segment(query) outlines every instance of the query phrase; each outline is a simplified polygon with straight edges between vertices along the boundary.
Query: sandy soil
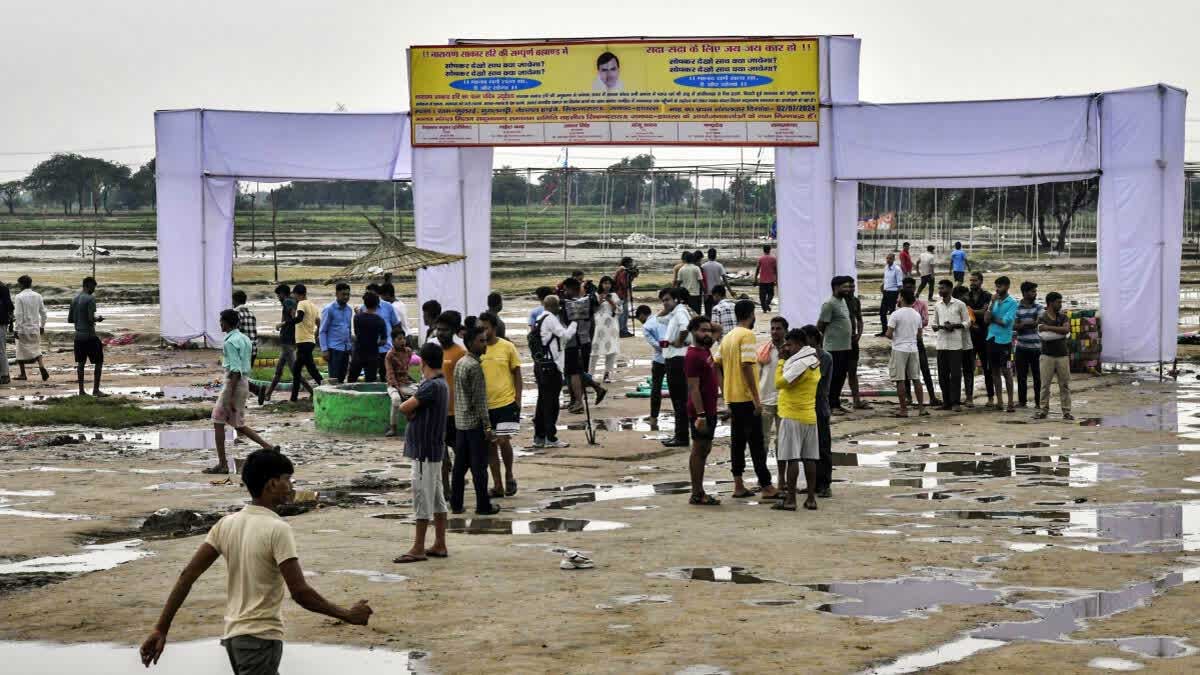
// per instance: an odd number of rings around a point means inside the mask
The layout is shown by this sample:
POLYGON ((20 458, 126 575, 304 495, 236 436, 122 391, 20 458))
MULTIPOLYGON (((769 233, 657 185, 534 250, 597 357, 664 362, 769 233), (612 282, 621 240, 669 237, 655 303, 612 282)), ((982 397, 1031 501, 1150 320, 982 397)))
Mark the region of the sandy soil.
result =
MULTIPOLYGON (((1034 620, 1032 612, 1012 606, 1019 599, 1062 600, 1089 592, 1112 591, 1200 565, 1200 534, 1193 477, 1200 472, 1197 376, 1185 372, 1178 387, 1137 372, 1075 378, 1075 416, 1102 420, 1091 426, 982 411, 903 421, 889 418, 890 402, 836 421, 834 449, 840 457, 834 493, 817 512, 779 513, 759 501, 730 499, 728 440, 718 440, 707 474, 725 503, 717 509, 690 507, 679 493, 605 500, 554 509, 550 500, 590 490, 548 491, 553 487, 586 484, 626 487, 685 480, 686 453, 665 450, 642 425, 648 402, 621 396, 647 376, 648 348, 639 340, 625 340, 615 395, 593 412, 604 424, 595 446, 587 446, 576 416, 563 415, 570 448, 519 457, 520 494, 502 501, 505 519, 567 518, 624 523, 625 529, 520 535, 450 534, 450 559, 398 567, 389 561, 410 545, 406 488, 361 488, 390 504, 367 504, 350 499, 289 518, 313 585, 338 603, 368 597, 377 612, 368 629, 345 626, 285 604, 289 640, 428 651, 428 666, 441 673, 479 671, 482 657, 492 672, 674 672, 703 664, 718 672, 857 672, 957 640, 965 633, 994 623, 1034 620), (1004 595, 982 604, 942 604, 933 592, 890 620, 838 615, 817 608, 848 599, 808 585, 906 578, 951 580, 1004 595), (1136 552, 1112 552, 1111 518, 1125 503, 1155 503, 1172 510, 1120 521, 1122 536, 1158 519, 1159 546, 1135 541, 1136 552), (677 567, 741 566, 768 583, 736 584, 651 576, 677 567), (587 551, 598 562, 595 571, 560 571, 562 547, 587 551), (997 467, 1010 457, 1017 471, 965 476, 951 461, 983 461, 997 467), (1012 512, 1038 510, 1046 517, 979 520, 952 511, 1012 512), (339 569, 403 574, 407 580, 387 584, 339 569), (948 490, 945 500, 904 496, 948 490), (622 604, 623 595, 667 601, 622 604)), ((0 564, 37 556, 77 554, 82 544, 139 537, 141 520, 163 507, 215 514, 246 499, 238 486, 211 486, 197 470, 213 456, 210 450, 158 450, 144 437, 105 437, 67 445, 26 447, 6 434, 29 434, 35 439, 97 430, 26 428, 0 431, 0 491, 53 491, 53 496, 4 496, 0 508, 0 564), (93 516, 92 520, 60 520, 2 515, 5 508, 93 516), (198 483, 181 489, 145 489, 169 482, 198 483)), ((0 587, 0 639, 137 643, 153 623, 170 586, 201 538, 150 536, 143 547, 154 554, 104 571, 0 587)), ((938 668, 936 672, 1035 671, 1085 672, 1095 657, 1130 659, 1157 673, 1200 669, 1200 656, 1148 659, 1097 639, 1157 635, 1185 638, 1200 646, 1200 625, 1193 617, 1200 586, 1187 581, 1126 612, 1095 619, 1051 643, 1015 641, 938 668)), ((297 460, 298 489, 329 490, 365 478, 408 480, 399 441, 315 433, 310 413, 284 414, 252 405, 249 419, 297 460)), ((115 388, 203 383, 216 377, 215 353, 130 346, 109 349, 109 363, 123 367, 106 381, 115 388), (138 366, 199 366, 149 373, 138 366)), ((220 563, 196 586, 170 637, 179 641, 220 635, 225 570, 220 563)), ((54 353, 51 384, 24 384, 0 395, 69 392, 69 354, 54 353)), ((1052 275, 1057 286, 1082 294, 1094 280, 1086 271, 1066 270, 1052 275)), ((516 301, 506 312, 518 326, 529 304, 516 301)), ((867 355, 883 354, 883 342, 868 338, 867 355)), ((905 595, 898 585, 882 595, 893 600, 905 595)), ((516 444, 530 443, 528 426, 516 444)))

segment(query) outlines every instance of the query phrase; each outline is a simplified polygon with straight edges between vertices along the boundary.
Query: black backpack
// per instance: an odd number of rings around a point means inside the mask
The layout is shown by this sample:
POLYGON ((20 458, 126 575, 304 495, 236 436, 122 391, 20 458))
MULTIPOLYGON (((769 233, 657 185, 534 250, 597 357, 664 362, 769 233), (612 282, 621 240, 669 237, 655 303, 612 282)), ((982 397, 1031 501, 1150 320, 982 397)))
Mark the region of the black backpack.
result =
POLYGON ((550 344, 559 340, 558 336, 552 336, 550 342, 543 343, 541 339, 541 331, 542 325, 547 316, 544 312, 535 323, 533 328, 529 332, 527 337, 530 354, 534 364, 535 368, 541 368, 545 364, 556 366, 551 354, 549 347, 550 344))

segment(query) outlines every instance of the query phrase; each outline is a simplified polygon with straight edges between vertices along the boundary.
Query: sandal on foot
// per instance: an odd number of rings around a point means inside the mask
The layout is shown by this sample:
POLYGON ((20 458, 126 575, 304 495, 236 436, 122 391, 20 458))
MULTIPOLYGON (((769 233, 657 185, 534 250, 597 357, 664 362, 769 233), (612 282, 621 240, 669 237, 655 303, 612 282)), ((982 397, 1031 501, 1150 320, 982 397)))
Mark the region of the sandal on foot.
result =
POLYGON ((931 413, 926 409, 922 409, 917 415, 923 417, 930 416, 931 413))
POLYGON ((427 557, 444 559, 449 557, 447 552, 440 552, 426 551, 426 555, 427 557))
POLYGON ((513 496, 517 494, 518 490, 518 485, 516 480, 513 480, 506 482, 506 488, 505 486, 504 496, 513 496))
POLYGON ((596 392, 594 405, 598 405, 604 400, 608 393, 608 388, 601 388, 600 391, 596 392))
POLYGON ((401 564, 406 564, 426 561, 428 558, 414 556, 410 554, 406 553, 393 559, 392 563, 401 564))
POLYGON ((764 500, 784 500, 785 496, 781 490, 773 495, 760 495, 760 498, 764 500))
POLYGON ((893 417, 900 418, 908 418, 909 416, 907 412, 900 412, 896 411, 898 412, 894 412, 890 415, 893 417))
POLYGON ((813 503, 806 502, 803 507, 808 510, 818 510, 818 507, 815 502, 813 503))
POLYGON ((748 489, 740 493, 735 492, 730 497, 737 499, 751 498, 756 495, 750 490, 748 489))
POLYGON ((773 510, 790 511, 795 511, 798 509, 794 503, 790 505, 784 502, 780 502, 769 507, 773 510))
POLYGON ((693 505, 712 506, 720 505, 720 500, 710 495, 706 494, 701 497, 698 497, 694 495, 689 498, 689 504, 693 505))
POLYGON ((215 475, 225 475, 229 473, 228 467, 224 466, 215 466, 213 467, 209 467, 202 470, 202 474, 215 475))

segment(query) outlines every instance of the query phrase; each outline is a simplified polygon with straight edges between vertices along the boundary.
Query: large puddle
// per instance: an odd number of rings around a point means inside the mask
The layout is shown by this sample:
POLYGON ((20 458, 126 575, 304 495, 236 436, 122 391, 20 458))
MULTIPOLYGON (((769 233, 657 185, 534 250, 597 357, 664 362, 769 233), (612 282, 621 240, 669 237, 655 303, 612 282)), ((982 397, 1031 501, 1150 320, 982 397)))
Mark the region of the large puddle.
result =
POLYGON ((991 603, 1000 599, 1003 594, 999 591, 980 588, 974 584, 945 579, 914 578, 878 581, 846 582, 806 585, 809 589, 845 596, 851 600, 822 604, 816 610, 844 616, 865 617, 879 619, 892 619, 920 616, 943 605, 954 604, 970 605, 991 603))
POLYGON ((39 557, 16 562, 0 564, 0 575, 34 573, 85 573, 109 569, 154 554, 141 548, 143 541, 135 539, 107 544, 83 546, 85 553, 71 555, 39 557))
MULTIPOLYGON (((466 534, 513 535, 527 535, 557 532, 587 532, 608 531, 626 528, 629 524, 611 521, 555 518, 542 518, 534 520, 512 520, 488 517, 476 518, 448 518, 447 525, 447 532, 466 534)), ((412 522, 411 516, 395 517, 399 514, 376 514, 374 518, 393 519, 408 523, 412 522)))
MULTIPOLYGON (((23 675, 59 675, 63 673, 87 673, 91 675, 121 675, 137 672, 148 672, 164 675, 206 675, 229 672, 229 658, 218 640, 209 639, 189 642, 169 642, 158 664, 148 671, 142 667, 137 646, 105 643, 61 644, 40 642, 0 641, 0 662, 6 663, 6 672, 23 675)), ((365 649, 326 645, 286 642, 280 671, 292 675, 326 675, 337 672, 359 675, 389 675, 412 672, 427 672, 424 667, 425 655, 421 652, 399 652, 382 649, 365 649)))

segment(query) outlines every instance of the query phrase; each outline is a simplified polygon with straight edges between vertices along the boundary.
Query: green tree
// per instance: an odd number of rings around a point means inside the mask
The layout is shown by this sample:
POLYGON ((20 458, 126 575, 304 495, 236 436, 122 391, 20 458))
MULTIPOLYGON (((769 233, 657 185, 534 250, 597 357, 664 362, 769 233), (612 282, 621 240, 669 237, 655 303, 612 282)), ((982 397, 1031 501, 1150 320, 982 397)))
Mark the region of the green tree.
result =
POLYGON ((506 165, 495 171, 492 184, 492 204, 497 205, 512 206, 523 205, 526 201, 530 185, 524 176, 518 170, 506 165))
POLYGON ((11 181, 0 183, 0 198, 7 208, 10 215, 15 213, 15 207, 21 195, 25 188, 23 181, 11 181))
POLYGON ((38 164, 26 179, 26 186, 42 200, 62 203, 65 214, 71 214, 71 204, 77 202, 82 210, 83 195, 87 187, 85 167, 85 158, 75 154, 55 154, 50 158, 38 164))

